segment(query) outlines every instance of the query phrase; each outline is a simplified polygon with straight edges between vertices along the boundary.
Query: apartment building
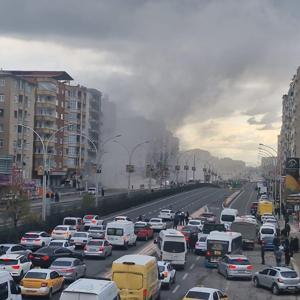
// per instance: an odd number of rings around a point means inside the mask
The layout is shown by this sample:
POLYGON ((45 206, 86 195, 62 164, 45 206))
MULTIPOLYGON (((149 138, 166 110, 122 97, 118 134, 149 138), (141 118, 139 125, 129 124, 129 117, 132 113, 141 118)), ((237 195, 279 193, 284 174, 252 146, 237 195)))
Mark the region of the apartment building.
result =
POLYGON ((11 174, 12 168, 23 177, 23 179, 28 181, 32 179, 33 159, 33 131, 24 126, 27 126, 33 129, 34 123, 35 93, 35 84, 31 79, 20 76, 16 76, 13 72, 0 71, 0 150, 2 181, 8 181, 6 180, 11 174), (25 125, 23 126, 17 124, 19 124, 25 125))
POLYGON ((300 86, 300 68, 298 68, 297 71, 292 80, 289 87, 288 93, 282 97, 282 123, 280 135, 280 140, 278 144, 278 147, 280 155, 281 170, 281 174, 285 174, 285 166, 287 158, 292 157, 300 157, 300 98, 300 92, 299 94, 300 86))

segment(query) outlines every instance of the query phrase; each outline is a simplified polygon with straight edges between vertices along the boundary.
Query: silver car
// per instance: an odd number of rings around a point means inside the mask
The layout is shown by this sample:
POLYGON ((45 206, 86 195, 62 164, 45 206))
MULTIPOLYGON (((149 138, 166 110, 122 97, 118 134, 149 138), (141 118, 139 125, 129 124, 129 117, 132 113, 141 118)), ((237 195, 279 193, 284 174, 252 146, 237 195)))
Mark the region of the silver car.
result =
POLYGON ((217 265, 218 272, 226 277, 226 279, 235 278, 245 278, 249 280, 253 279, 252 278, 252 273, 253 267, 250 263, 247 257, 243 255, 225 255, 222 259, 218 261, 218 267, 217 265))
POLYGON ((91 238, 96 239, 103 239, 105 236, 105 226, 103 225, 98 225, 96 226, 90 226, 88 232, 91 238))
POLYGON ((66 281, 67 280, 74 281, 80 278, 85 276, 87 268, 84 262, 76 258, 57 258, 57 259, 53 261, 50 267, 51 270, 54 270, 64 277, 66 281))
POLYGON ((77 247, 81 247, 83 248, 91 239, 88 232, 77 232, 71 237, 70 242, 70 244, 75 246, 75 248, 77 247))
POLYGON ((297 273, 293 270, 289 268, 285 267, 268 267, 260 271, 255 273, 253 277, 253 282, 256 287, 261 287, 259 286, 265 287, 271 289, 273 294, 278 295, 281 291, 292 292, 300 292, 300 279, 297 273))
POLYGON ((84 250, 84 256, 88 257, 99 257, 104 258, 111 255, 112 253, 112 245, 107 241, 103 239, 94 239, 90 241, 89 241, 85 247, 84 250))

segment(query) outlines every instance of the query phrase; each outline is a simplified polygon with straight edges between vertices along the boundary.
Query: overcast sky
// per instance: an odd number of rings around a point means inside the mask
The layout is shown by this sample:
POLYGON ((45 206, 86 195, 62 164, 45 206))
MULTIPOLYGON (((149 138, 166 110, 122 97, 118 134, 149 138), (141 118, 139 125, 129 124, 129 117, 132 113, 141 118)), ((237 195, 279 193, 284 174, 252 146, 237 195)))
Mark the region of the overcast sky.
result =
POLYGON ((193 147, 205 149, 216 155, 241 159, 252 164, 257 163, 257 144, 261 142, 275 146, 280 127, 282 94, 287 92, 289 83, 299 64, 300 48, 300 1, 288 1, 246 0, 242 1, 160 0, 147 1, 139 0, 80 0, 0 0, 0 68, 7 69, 65 70, 79 83, 102 90, 121 107, 150 119, 164 120, 168 127, 180 138, 183 150, 193 147))

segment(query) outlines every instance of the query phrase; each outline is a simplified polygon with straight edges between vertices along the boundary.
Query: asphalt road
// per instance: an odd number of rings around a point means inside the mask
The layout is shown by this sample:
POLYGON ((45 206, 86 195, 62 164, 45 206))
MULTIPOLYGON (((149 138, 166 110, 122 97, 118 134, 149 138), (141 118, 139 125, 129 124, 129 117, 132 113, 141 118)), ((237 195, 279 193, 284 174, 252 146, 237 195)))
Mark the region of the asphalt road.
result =
MULTIPOLYGON (((143 215, 146 218, 156 217, 161 209, 166 208, 171 208, 174 210, 181 210, 188 211, 191 213, 208 204, 212 205, 214 207, 221 207, 223 201, 230 193, 229 191, 222 189, 206 187, 174 195, 154 201, 145 205, 132 208, 109 215, 104 219, 108 221, 117 215, 126 215, 135 221, 139 215, 143 215)), ((113 261, 119 257, 128 254, 140 253, 152 255, 155 246, 152 241, 144 242, 139 240, 136 247, 132 247, 127 250, 113 250, 113 255, 104 260, 90 259, 86 259, 84 260, 87 266, 87 276, 105 277, 109 276, 109 272, 113 261)), ((192 254, 188 258, 189 262, 187 268, 183 271, 178 272, 178 283, 180 280, 180 276, 184 276, 185 272, 188 272, 191 264, 197 258, 192 254)), ((180 299, 171 291, 162 291, 162 299, 180 299)), ((52 299, 59 299, 59 294, 55 294, 52 299)))

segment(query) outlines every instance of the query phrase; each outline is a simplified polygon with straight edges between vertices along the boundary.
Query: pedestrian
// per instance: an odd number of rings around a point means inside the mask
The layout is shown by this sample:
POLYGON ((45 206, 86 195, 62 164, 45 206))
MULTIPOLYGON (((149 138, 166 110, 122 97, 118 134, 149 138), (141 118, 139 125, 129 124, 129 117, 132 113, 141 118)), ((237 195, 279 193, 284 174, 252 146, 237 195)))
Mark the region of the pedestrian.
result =
POLYGON ((278 236, 275 236, 273 240, 274 250, 274 252, 278 250, 280 245, 280 240, 278 236))
POLYGON ((189 222, 189 212, 187 211, 185 215, 185 220, 186 226, 189 222))
POLYGON ((173 222, 173 229, 177 229, 178 224, 179 222, 179 216, 177 215, 175 215, 173 222))
POLYGON ((101 190, 101 194, 103 198, 105 194, 105 192, 103 188, 102 187, 101 190))
POLYGON ((138 221, 142 221, 142 215, 139 215, 138 220, 138 221))
POLYGON ((198 239, 198 235, 193 233, 190 236, 188 241, 189 247, 190 252, 193 252, 195 248, 195 245, 198 239))
POLYGON ((55 202, 59 202, 59 196, 58 192, 55 192, 54 199, 55 197, 55 202))
POLYGON ((290 246, 290 257, 293 257, 294 251, 294 239, 292 236, 290 239, 290 244, 289 242, 290 246))
POLYGON ((294 237, 293 240, 293 252, 296 252, 296 254, 299 250, 299 241, 298 237, 294 237))
POLYGON ((54 194, 55 193, 51 192, 50 197, 53 202, 54 199, 54 194))
POLYGON ((290 263, 290 243, 288 238, 286 238, 284 242, 284 248, 285 260, 285 264, 287 267, 290 263))
POLYGON ((261 246, 261 260, 263 261, 260 263, 264 265, 265 263, 265 245, 264 241, 262 241, 261 246))
POLYGON ((287 237, 289 237, 291 228, 288 222, 287 222, 285 226, 286 236, 287 237))
POLYGON ((283 228, 281 231, 281 236, 285 238, 286 236, 287 238, 287 233, 286 228, 283 228))
POLYGON ((185 216, 183 212, 181 212, 180 217, 180 225, 183 226, 184 224, 185 216))
POLYGON ((282 255, 282 251, 283 247, 282 246, 278 246, 280 247, 275 251, 274 252, 276 262, 276 266, 279 267, 281 265, 282 255))

